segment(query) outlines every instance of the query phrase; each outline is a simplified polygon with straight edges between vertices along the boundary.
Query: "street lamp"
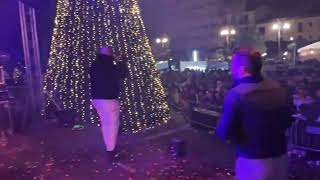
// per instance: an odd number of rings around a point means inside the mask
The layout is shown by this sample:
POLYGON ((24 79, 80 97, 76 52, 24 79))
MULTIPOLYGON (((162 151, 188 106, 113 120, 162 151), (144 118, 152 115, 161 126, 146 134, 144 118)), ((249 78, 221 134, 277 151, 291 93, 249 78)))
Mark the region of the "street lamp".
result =
POLYGON ((297 45, 295 41, 295 39, 292 35, 289 39, 291 42, 288 47, 292 48, 293 49, 292 56, 293 54, 292 58, 293 66, 297 65, 296 64, 296 57, 297 45))
POLYGON ((225 37, 226 37, 226 46, 225 56, 225 60, 227 60, 227 54, 226 50, 227 51, 229 50, 230 36, 232 36, 236 35, 237 32, 236 31, 233 27, 226 27, 222 29, 221 28, 220 35, 220 36, 225 37))
POLYGON ((289 23, 284 23, 283 25, 283 29, 287 30, 291 28, 291 24, 289 23))
POLYGON ((159 59, 164 60, 170 60, 168 61, 169 67, 170 72, 171 70, 171 65, 173 60, 171 59, 169 59, 170 51, 169 47, 170 45, 170 39, 167 35, 163 35, 161 36, 156 38, 155 41, 157 48, 154 49, 156 49, 156 53, 155 53, 159 59))
POLYGON ((231 35, 235 35, 236 34, 236 30, 234 29, 233 28, 230 32, 231 35))
POLYGON ((267 55, 266 51, 264 54, 263 52, 261 56, 263 57, 266 57, 267 55))
POLYGON ((156 42, 157 44, 161 44, 161 47, 164 48, 166 44, 170 43, 169 42, 169 38, 167 37, 158 37, 160 38, 156 38, 156 42))
POLYGON ((234 28, 228 27, 226 28, 225 28, 220 31, 220 35, 224 37, 226 37, 227 49, 229 46, 230 36, 232 36, 236 35, 236 30, 234 28))
POLYGON ((284 23, 279 20, 277 22, 272 25, 272 29, 278 32, 278 57, 280 60, 281 56, 281 32, 285 30, 289 30, 291 28, 291 24, 287 22, 284 22, 284 23))
POLYGON ((162 43, 168 43, 169 39, 168 41, 168 38, 163 38, 162 41, 162 43))

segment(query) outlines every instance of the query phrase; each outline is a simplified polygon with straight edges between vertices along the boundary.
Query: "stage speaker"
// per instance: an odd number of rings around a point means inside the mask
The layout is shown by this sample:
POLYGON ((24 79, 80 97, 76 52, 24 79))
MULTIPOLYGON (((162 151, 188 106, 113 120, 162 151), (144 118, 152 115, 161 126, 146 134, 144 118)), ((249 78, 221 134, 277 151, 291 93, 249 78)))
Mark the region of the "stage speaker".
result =
POLYGON ((59 128, 60 127, 65 127, 70 128, 68 127, 72 128, 75 124, 77 121, 78 116, 76 111, 74 110, 60 110, 55 112, 55 116, 57 117, 58 121, 59 128))
POLYGON ((175 160, 182 157, 185 157, 187 153, 187 146, 185 141, 181 139, 173 138, 170 143, 169 152, 171 156, 171 158, 175 160))

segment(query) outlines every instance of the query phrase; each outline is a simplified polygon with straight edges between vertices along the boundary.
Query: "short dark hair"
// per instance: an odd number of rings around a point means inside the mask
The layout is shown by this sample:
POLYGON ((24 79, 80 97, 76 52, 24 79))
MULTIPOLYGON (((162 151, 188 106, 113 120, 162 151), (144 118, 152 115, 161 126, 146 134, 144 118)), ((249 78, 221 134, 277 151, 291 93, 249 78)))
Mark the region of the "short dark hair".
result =
POLYGON ((245 66, 246 70, 253 76, 259 76, 261 75, 262 65, 263 64, 262 59, 261 53, 257 50, 248 48, 240 48, 242 49, 237 49, 234 53, 234 57, 239 57, 240 63, 245 66))

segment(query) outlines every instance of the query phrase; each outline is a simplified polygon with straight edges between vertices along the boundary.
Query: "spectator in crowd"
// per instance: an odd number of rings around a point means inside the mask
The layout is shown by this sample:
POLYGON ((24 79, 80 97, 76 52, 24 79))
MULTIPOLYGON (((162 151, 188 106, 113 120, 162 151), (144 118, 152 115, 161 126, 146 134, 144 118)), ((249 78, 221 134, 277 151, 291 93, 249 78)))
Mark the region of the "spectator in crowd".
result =
POLYGON ((308 91, 304 88, 298 88, 294 95, 293 94, 294 100, 294 105, 298 108, 302 105, 307 104, 311 104, 313 103, 313 99, 308 91))

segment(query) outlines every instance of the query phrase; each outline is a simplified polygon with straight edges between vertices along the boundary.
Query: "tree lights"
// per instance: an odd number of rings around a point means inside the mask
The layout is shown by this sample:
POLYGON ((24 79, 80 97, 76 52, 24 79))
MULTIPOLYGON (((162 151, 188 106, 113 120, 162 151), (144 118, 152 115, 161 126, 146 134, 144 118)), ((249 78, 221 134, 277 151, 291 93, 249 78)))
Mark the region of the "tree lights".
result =
POLYGON ((169 108, 165 98, 165 94, 159 74, 155 68, 155 60, 151 52, 151 48, 148 40, 138 4, 136 0, 58 0, 57 7, 57 13, 53 33, 49 63, 45 79, 45 89, 51 97, 54 97, 60 101, 65 109, 76 109, 80 115, 80 119, 84 122, 98 123, 98 117, 91 103, 90 91, 89 70, 91 63, 95 60, 96 51, 101 47, 107 45, 114 47, 115 54, 127 56, 129 75, 125 80, 123 84, 123 90, 121 93, 121 104, 122 128, 125 133, 133 132, 137 132, 144 129, 148 129, 167 122, 170 119, 169 108))

